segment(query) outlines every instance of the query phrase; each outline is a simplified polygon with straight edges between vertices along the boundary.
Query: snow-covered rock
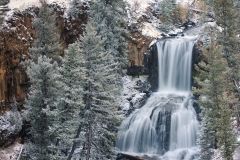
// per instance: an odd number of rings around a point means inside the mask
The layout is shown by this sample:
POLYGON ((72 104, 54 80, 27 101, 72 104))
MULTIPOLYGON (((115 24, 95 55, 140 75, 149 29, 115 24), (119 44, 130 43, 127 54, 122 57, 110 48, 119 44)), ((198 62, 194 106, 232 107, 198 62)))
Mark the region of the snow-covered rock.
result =
POLYGON ((15 139, 18 134, 21 130, 22 129, 22 125, 21 114, 20 116, 19 112, 8 111, 2 116, 0 116, 0 146, 2 145, 6 145, 4 146, 11 144, 15 139))
POLYGON ((140 76, 139 78, 135 78, 130 76, 124 76, 123 78, 124 86, 123 84, 123 89, 120 97, 118 100, 118 102, 120 105, 121 110, 123 111, 125 115, 129 115, 132 111, 142 106, 146 100, 150 93, 149 89, 150 87, 149 83, 147 81, 147 76, 140 76))

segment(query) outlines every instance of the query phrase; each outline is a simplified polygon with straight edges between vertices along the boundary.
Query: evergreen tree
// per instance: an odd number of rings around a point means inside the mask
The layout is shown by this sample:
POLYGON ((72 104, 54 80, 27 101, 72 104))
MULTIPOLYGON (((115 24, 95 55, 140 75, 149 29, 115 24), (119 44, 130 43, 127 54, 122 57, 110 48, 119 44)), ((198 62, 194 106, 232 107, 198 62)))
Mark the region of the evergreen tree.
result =
POLYGON ((238 81, 240 80, 239 73, 239 68, 240 58, 238 53, 239 51, 239 40, 237 37, 237 32, 239 25, 238 17, 238 13, 236 8, 234 4, 234 0, 214 0, 213 10, 215 14, 215 19, 217 23, 221 28, 221 29, 218 33, 217 43, 222 46, 222 50, 225 58, 227 59, 228 65, 231 69, 231 75, 229 75, 228 80, 232 82, 231 88, 234 88, 234 81, 238 81))
POLYGON ((13 98, 13 102, 9 105, 11 106, 11 110, 4 115, 6 120, 10 122, 10 125, 12 129, 12 133, 19 133, 21 131, 23 123, 22 125, 22 118, 19 112, 18 111, 18 104, 16 100, 16 99, 15 95, 13 98))
POLYGON ((111 81, 119 88, 123 87, 122 86, 122 81, 121 76, 125 73, 125 69, 127 64, 127 57, 126 40, 128 33, 126 29, 127 24, 126 23, 127 15, 126 6, 126 2, 122 0, 115 1, 113 0, 97 0, 95 1, 94 1, 90 8, 90 19, 94 28, 96 29, 98 35, 102 37, 105 40, 102 45, 106 52, 110 53, 109 59, 109 63, 118 63, 118 64, 113 72, 115 76, 111 81))
POLYGON ((40 55, 37 62, 33 62, 33 60, 28 60, 25 64, 27 67, 27 73, 30 79, 31 86, 30 91, 25 102, 25 108, 27 108, 27 120, 31 123, 31 128, 30 133, 32 138, 28 153, 29 155, 29 159, 39 159, 44 160, 55 159, 53 155, 54 155, 57 150, 55 147, 54 140, 56 136, 54 127, 55 125, 57 112, 56 111, 56 105, 58 89, 56 82, 58 78, 57 68, 58 66, 56 62, 52 63, 52 60, 44 55, 40 55))
POLYGON ((213 154, 213 151, 215 139, 213 135, 213 131, 211 131, 209 127, 210 121, 210 119, 206 111, 205 110, 207 109, 202 108, 202 110, 200 116, 202 119, 200 125, 200 129, 198 135, 197 143, 200 147, 199 148, 199 160, 210 160, 213 154))
POLYGON ((173 22, 174 10, 176 10, 176 1, 174 0, 168 1, 170 0, 163 0, 158 3, 159 9, 159 17, 162 23, 159 27, 160 29, 164 31, 168 31, 172 29, 173 26, 173 22))
POLYGON ((221 152, 222 157, 227 160, 233 160, 233 153, 239 144, 237 142, 235 134, 233 128, 233 118, 232 120, 233 111, 228 107, 231 106, 237 103, 237 100, 234 95, 228 95, 232 93, 227 93, 225 92, 222 98, 223 98, 223 102, 220 107, 219 113, 220 117, 217 120, 217 124, 219 127, 219 128, 216 134, 216 138, 217 138, 218 142, 217 144, 221 152))
POLYGON ((116 111, 116 107, 114 104, 114 100, 117 90, 116 85, 110 82, 114 77, 113 71, 116 65, 115 63, 110 64, 109 59, 110 53, 104 51, 103 46, 104 40, 99 36, 98 36, 92 25, 88 23, 86 27, 86 32, 83 37, 80 38, 82 49, 82 53, 84 57, 86 71, 86 75, 83 93, 84 93, 84 102, 83 119, 84 121, 82 125, 82 142, 80 156, 86 160, 93 159, 113 159, 114 143, 116 139, 117 126, 119 125, 119 121, 116 117, 115 113, 116 111))
POLYGON ((85 7, 89 7, 89 2, 87 1, 75 0, 71 0, 69 3, 70 8, 69 8, 68 12, 71 16, 76 17, 80 14, 84 14, 82 13, 87 12, 82 9, 85 7))
POLYGON ((60 35, 57 33, 58 29, 56 26, 56 17, 53 13, 53 10, 47 6, 46 0, 42 0, 40 1, 42 5, 39 11, 38 16, 38 17, 34 19, 33 24, 33 26, 36 30, 36 34, 37 38, 34 42, 34 46, 30 49, 31 54, 32 52, 32 56, 31 58, 35 61, 37 61, 37 57, 40 55, 47 55, 47 57, 52 58, 54 59, 52 60, 60 61, 59 56, 58 54, 61 48, 59 43, 60 39, 60 35))
POLYGON ((52 10, 49 9, 45 1, 41 1, 42 5, 38 14, 38 18, 34 20, 33 24, 36 29, 37 39, 34 43, 34 47, 30 49, 30 55, 32 59, 23 62, 23 64, 27 69, 27 73, 30 79, 30 83, 31 85, 29 89, 30 91, 25 101, 25 108, 27 108, 27 112, 26 119, 30 122, 31 126, 30 135, 31 133, 31 140, 28 151, 29 159, 42 159, 40 160, 58 159, 57 154, 58 149, 56 146, 56 136, 57 138, 56 125, 58 112, 57 107, 59 84, 58 82, 59 78, 58 65, 56 61, 52 60, 52 58, 57 59, 56 57, 59 51, 58 34, 56 34, 55 19, 53 14, 52 16, 52 10))
MULTIPOLYGON (((85 70, 84 69, 84 59, 82 55, 81 46, 79 46, 79 40, 73 44, 69 45, 62 60, 62 67, 60 68, 61 78, 61 90, 62 90, 58 105, 59 115, 58 113, 59 123, 58 131, 59 135, 60 147, 63 149, 67 149, 74 146, 73 151, 69 153, 72 157, 73 152, 76 148, 76 142, 75 137, 79 137, 79 133, 77 130, 78 127, 81 126, 81 120, 79 116, 80 115, 80 111, 83 107, 82 95, 83 89, 82 89, 85 70)), ((68 151, 65 151, 66 157, 68 151)))
POLYGON ((205 62, 200 62, 198 66, 196 67, 200 74, 199 76, 200 78, 194 77, 195 80, 199 86, 199 88, 194 88, 194 93, 199 94, 200 96, 199 102, 202 107, 204 107, 204 112, 202 115, 203 120, 201 124, 202 129, 200 131, 204 132, 200 134, 200 157, 211 156, 210 149, 208 153, 206 148, 217 145, 223 153, 227 152, 228 153, 221 155, 225 158, 229 158, 233 154, 232 150, 236 147, 235 142, 230 145, 226 142, 232 141, 235 137, 232 133, 232 126, 231 119, 232 115, 230 111, 230 107, 235 103, 236 103, 236 99, 229 93, 228 87, 229 83, 226 79, 227 71, 227 64, 226 60, 222 58, 222 50, 218 45, 217 47, 215 43, 212 35, 211 44, 208 50, 203 50, 205 62), (204 137, 211 137, 212 133, 218 143, 211 144, 204 141, 204 137), (222 126, 228 127, 228 133, 222 126), (229 97, 226 97, 226 93, 228 93, 229 97), (224 132, 225 137, 221 136, 224 132), (228 157, 224 156, 228 154, 228 157))
POLYGON ((159 14, 162 18, 163 22, 165 22, 169 21, 171 24, 172 20, 173 12, 176 8, 176 1, 174 0, 167 1, 169 0, 162 0, 164 1, 160 1, 158 5, 159 5, 159 14))

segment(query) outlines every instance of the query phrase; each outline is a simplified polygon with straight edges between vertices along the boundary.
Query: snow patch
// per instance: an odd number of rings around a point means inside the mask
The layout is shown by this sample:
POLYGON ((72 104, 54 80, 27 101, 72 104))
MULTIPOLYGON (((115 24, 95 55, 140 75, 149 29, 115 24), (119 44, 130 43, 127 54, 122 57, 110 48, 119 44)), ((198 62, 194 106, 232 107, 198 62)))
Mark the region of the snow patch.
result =
POLYGON ((14 144, 6 148, 2 149, 0 149, 0 160, 16 160, 18 157, 22 147, 22 144, 21 144, 17 142, 14 143, 14 144))
MULTIPOLYGON (((31 6, 40 6, 39 0, 11 0, 9 4, 8 5, 9 8, 12 9, 16 9, 14 8, 21 10, 21 11, 31 6)), ((47 2, 48 4, 56 2, 54 3, 58 3, 56 4, 60 5, 65 8, 68 8, 69 6, 69 1, 63 0, 47 0, 47 2)))
POLYGON ((143 23, 142 30, 142 34, 146 36, 157 38, 160 38, 161 37, 161 33, 156 27, 154 23, 145 23, 147 22, 143 23))
POLYGON ((216 149, 215 148, 212 160, 225 160, 221 157, 221 153, 220 150, 216 149))
POLYGON ((240 147, 238 147, 235 151, 233 156, 233 160, 240 160, 240 147))
POLYGON ((125 0, 132 6, 130 7, 134 7, 134 5, 139 4, 139 7, 137 9, 138 11, 143 13, 148 6, 149 8, 149 3, 154 1, 152 0, 125 0))

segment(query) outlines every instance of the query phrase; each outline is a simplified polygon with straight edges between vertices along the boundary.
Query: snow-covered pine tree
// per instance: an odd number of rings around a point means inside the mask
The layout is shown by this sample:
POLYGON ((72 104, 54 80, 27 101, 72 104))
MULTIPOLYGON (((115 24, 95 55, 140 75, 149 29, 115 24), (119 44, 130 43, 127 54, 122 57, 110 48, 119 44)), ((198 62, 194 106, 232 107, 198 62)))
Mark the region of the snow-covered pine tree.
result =
POLYGON ((76 17, 80 15, 78 14, 83 14, 83 13, 88 11, 83 10, 84 7, 88 7, 90 6, 89 3, 90 0, 88 1, 75 0, 71 0, 69 3, 70 8, 68 10, 69 15, 73 16, 71 17, 76 17))
POLYGON ((54 16, 51 11, 48 7, 45 1, 41 1, 42 5, 38 14, 38 18, 34 20, 33 24, 36 29, 37 39, 34 43, 34 47, 30 49, 30 53, 31 59, 22 63, 27 69, 27 73, 30 79, 30 84, 29 93, 25 101, 25 105, 24 105, 27 110, 26 119, 30 122, 31 126, 30 132, 31 136, 28 153, 28 159, 40 159, 42 160, 57 159, 56 154, 58 150, 55 145, 56 145, 56 128, 57 104, 59 88, 58 82, 59 78, 58 65, 56 61, 53 61, 51 57, 57 59, 56 56, 59 50, 59 46, 58 39, 59 35, 56 33, 55 20, 54 16))
POLYGON ((51 59, 44 55, 40 55, 37 59, 37 63, 32 60, 29 60, 24 63, 25 66, 27 66, 27 73, 30 79, 30 85, 31 83, 30 91, 25 101, 26 104, 24 105, 27 110, 26 120, 30 122, 31 126, 30 132, 31 136, 28 153, 29 159, 39 159, 44 160, 55 159, 54 155, 57 150, 55 147, 55 143, 54 141, 56 137, 55 132, 56 115, 57 115, 56 106, 58 91, 57 80, 59 75, 57 71, 58 67, 57 61, 53 63, 51 59))
POLYGON ((160 19, 162 23, 162 24, 159 25, 159 28, 164 31, 168 31, 173 27, 173 23, 174 17, 173 19, 174 14, 174 10, 176 10, 176 0, 163 0, 159 2, 158 5, 159 10, 158 14, 160 19))
POLYGON ((22 125, 22 118, 19 112, 18 111, 18 105, 15 95, 13 98, 13 101, 10 106, 11 106, 11 111, 6 114, 6 119, 10 122, 11 126, 15 126, 13 128, 15 133, 19 133, 21 131, 23 123, 22 125))
POLYGON ((90 19, 94 28, 96 29, 97 33, 97 35, 101 36, 105 40, 102 45, 106 52, 110 53, 109 59, 109 63, 117 63, 116 69, 112 71, 115 75, 115 76, 111 81, 119 88, 123 87, 122 86, 122 76, 125 72, 126 67, 127 63, 127 56, 126 39, 128 35, 128 33, 126 27, 127 26, 126 21, 127 19, 126 2, 122 0, 115 1, 113 0, 95 0, 91 6, 90 9, 90 19))
POLYGON ((58 130, 59 146, 62 150, 66 150, 65 153, 66 156, 70 157, 69 159, 71 159, 73 153, 77 146, 77 142, 76 138, 78 138, 80 133, 78 130, 79 126, 81 126, 82 118, 78 116, 81 115, 80 111, 82 110, 84 105, 83 100, 83 89, 82 87, 84 83, 85 78, 84 59, 79 41, 78 41, 73 44, 70 44, 67 49, 62 60, 62 65, 60 69, 61 79, 61 86, 60 84, 61 92, 61 96, 58 102, 58 106, 59 114, 58 113, 59 125, 58 130), (67 149, 71 148, 70 156, 68 154, 67 149))
POLYGON ((213 131, 209 128, 209 124, 211 123, 210 117, 209 117, 207 112, 205 110, 207 109, 202 108, 202 110, 200 114, 201 120, 200 127, 198 135, 197 143, 200 147, 199 148, 199 155, 198 159, 201 160, 210 160, 213 154, 213 151, 215 139, 213 135, 213 131))
POLYGON ((61 48, 60 43, 60 35, 57 33, 58 29, 56 26, 56 17, 53 13, 53 10, 47 6, 47 4, 45 0, 40 0, 40 1, 42 5, 39 11, 38 16, 38 17, 34 19, 33 24, 33 26, 36 30, 36 34, 37 38, 34 42, 34 46, 29 50, 32 54, 31 58, 35 61, 37 61, 37 57, 40 55, 47 55, 47 57, 52 58, 57 61, 59 62, 60 60, 59 55, 58 55, 61 48), (35 55, 37 56, 32 56, 35 55))
POLYGON ((92 25, 89 22, 86 27, 86 31, 83 38, 81 36, 80 40, 84 57, 86 72, 86 77, 84 81, 84 101, 85 107, 83 113, 83 117, 84 121, 82 127, 82 144, 80 148, 80 157, 87 160, 92 159, 113 159, 113 153, 115 149, 114 144, 116 140, 116 134, 119 121, 116 115, 116 107, 114 103, 114 99, 117 92, 116 86, 111 82, 115 75, 113 71, 117 64, 113 62, 109 64, 109 57, 112 54, 105 52, 103 47, 104 41, 101 36, 98 36, 92 25))
MULTIPOLYGON (((209 152, 205 152, 207 147, 211 147, 217 145, 222 152, 223 153, 227 152, 226 154, 230 157, 233 153, 231 147, 236 147, 235 143, 231 140, 235 139, 235 135, 232 134, 232 124, 231 119, 232 115, 229 111, 233 104, 237 102, 231 92, 229 92, 228 87, 229 83, 226 78, 228 71, 227 62, 222 56, 222 48, 219 46, 217 46, 214 40, 214 36, 212 34, 211 39, 211 43, 208 49, 203 49, 204 61, 200 62, 196 68, 199 72, 199 76, 194 78, 194 79, 198 85, 198 88, 194 88, 194 93, 200 95, 198 102, 204 109, 202 116, 203 121, 201 127, 205 127, 199 130, 204 132, 200 134, 200 140, 207 136, 211 136, 212 132, 216 140, 215 144, 209 144, 202 141, 200 147, 200 158, 211 154, 209 152), (218 143, 227 141, 227 137, 234 143, 230 146, 228 146, 228 143, 218 143), (229 132, 225 132, 225 130, 222 126, 228 127, 229 132), (221 136, 224 131, 225 137, 221 136), (225 94, 228 93, 229 99, 225 94), (224 119, 224 122, 221 120, 224 119)), ((221 155, 226 158, 224 154, 221 155)))
POLYGON ((233 160, 233 153, 235 150, 239 145, 239 143, 237 143, 237 141, 233 128, 233 120, 234 122, 233 115, 233 110, 228 106, 232 106, 238 102, 238 100, 234 97, 236 96, 230 93, 232 92, 225 92, 222 98, 223 100, 220 107, 219 112, 220 117, 217 120, 217 125, 219 126, 219 130, 218 128, 216 135, 217 141, 218 139, 217 145, 221 152, 222 157, 227 160, 233 160))
MULTIPOLYGON (((221 45, 223 50, 223 54, 226 59, 231 70, 231 73, 228 78, 232 83, 231 88, 232 91, 235 87, 233 81, 238 81, 240 80, 239 67, 240 62, 239 47, 239 43, 240 43, 239 39, 237 35, 239 31, 239 20, 238 11, 234 3, 235 0, 214 0, 213 9, 213 10, 215 14, 214 19, 215 17, 216 22, 221 29, 217 31, 219 31, 217 37, 217 41, 218 45, 221 45)), ((240 96, 240 90, 238 90, 239 94, 240 96)))

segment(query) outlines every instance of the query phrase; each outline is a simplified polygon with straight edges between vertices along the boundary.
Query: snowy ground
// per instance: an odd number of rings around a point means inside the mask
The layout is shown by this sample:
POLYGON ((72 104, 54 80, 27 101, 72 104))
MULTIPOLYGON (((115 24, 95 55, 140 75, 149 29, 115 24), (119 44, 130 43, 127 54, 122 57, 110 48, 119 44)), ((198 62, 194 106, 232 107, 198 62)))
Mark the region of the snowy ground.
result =
MULTIPOLYGON (((10 3, 8 5, 10 9, 14 9, 16 8, 20 10, 23 10, 30 6, 40 6, 39 0, 10 0, 10 3)), ((69 6, 68 0, 45 0, 48 2, 46 3, 51 3, 55 2, 62 6, 67 7, 69 6)))
POLYGON ((6 148, 2 149, 0 147, 0 160, 16 160, 18 157, 22 147, 22 144, 21 144, 17 142, 14 143, 14 144, 6 148))

